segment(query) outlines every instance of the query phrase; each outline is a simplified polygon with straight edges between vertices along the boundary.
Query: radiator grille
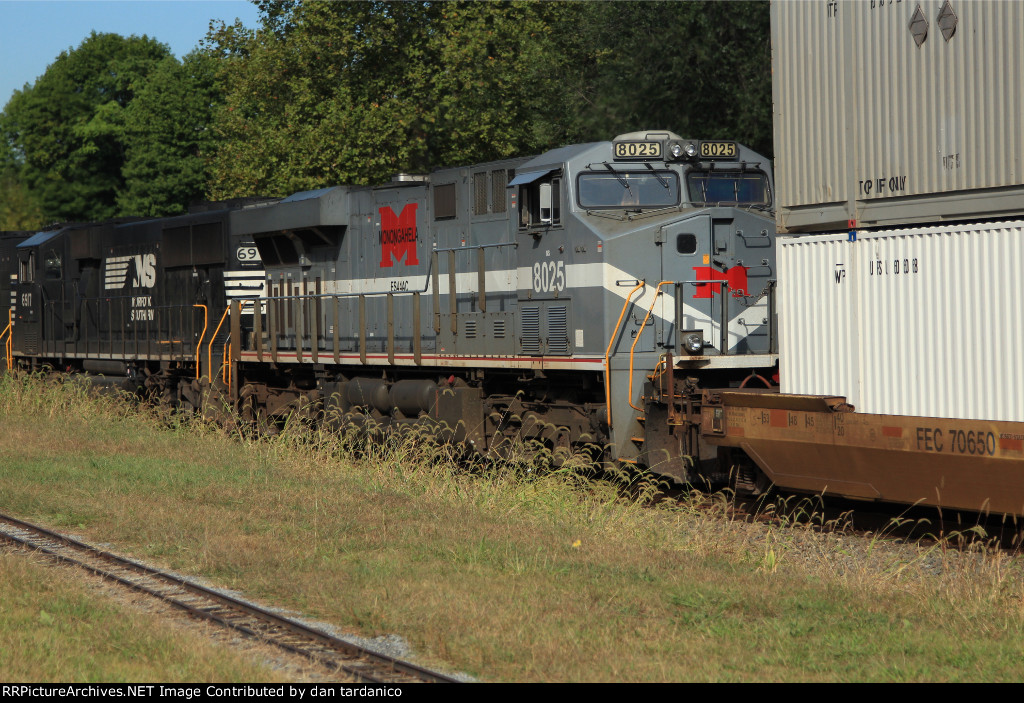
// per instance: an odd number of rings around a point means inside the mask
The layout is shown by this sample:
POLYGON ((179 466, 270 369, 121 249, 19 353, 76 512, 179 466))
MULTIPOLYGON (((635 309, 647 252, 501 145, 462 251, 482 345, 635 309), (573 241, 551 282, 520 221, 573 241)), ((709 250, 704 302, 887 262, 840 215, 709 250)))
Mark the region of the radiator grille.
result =
POLYGON ((570 351, 567 324, 567 306, 550 306, 547 311, 548 335, 548 353, 558 355, 568 355, 570 351))
POLYGON ((521 344, 522 352, 526 354, 541 354, 540 331, 540 316, 539 307, 533 307, 525 307, 521 309, 521 315, 522 333, 521 344))

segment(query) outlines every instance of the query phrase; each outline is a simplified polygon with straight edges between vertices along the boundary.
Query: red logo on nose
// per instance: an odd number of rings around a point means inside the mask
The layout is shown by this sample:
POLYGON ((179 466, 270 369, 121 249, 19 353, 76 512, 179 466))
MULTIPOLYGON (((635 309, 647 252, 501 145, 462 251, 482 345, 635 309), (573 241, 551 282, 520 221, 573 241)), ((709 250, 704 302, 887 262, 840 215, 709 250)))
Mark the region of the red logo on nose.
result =
MULTIPOLYGON (((738 265, 721 272, 710 266, 694 267, 696 281, 723 281, 727 282, 730 290, 734 296, 747 295, 748 280, 747 275, 748 267, 738 265)), ((702 298, 710 298, 721 292, 721 283, 697 283, 696 292, 693 297, 697 299, 702 298)))
POLYGON ((400 215, 396 216, 390 207, 379 208, 379 213, 381 217, 381 227, 380 240, 382 251, 382 258, 380 264, 382 268, 393 267, 393 262, 404 258, 404 266, 419 265, 416 250, 417 231, 416 222, 417 203, 410 203, 405 206, 400 215))

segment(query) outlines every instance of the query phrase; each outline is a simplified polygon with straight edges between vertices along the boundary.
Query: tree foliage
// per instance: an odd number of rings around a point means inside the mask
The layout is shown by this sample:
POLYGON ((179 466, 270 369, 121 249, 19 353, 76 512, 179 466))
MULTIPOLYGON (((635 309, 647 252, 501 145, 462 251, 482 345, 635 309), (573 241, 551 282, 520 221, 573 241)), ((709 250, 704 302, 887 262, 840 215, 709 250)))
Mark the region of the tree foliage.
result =
POLYGON ((577 109, 574 116, 580 138, 607 139, 615 134, 649 128, 669 129, 687 138, 739 140, 764 155, 772 154, 771 56, 768 4, 764 2, 613 2, 586 4, 586 19, 581 25, 584 45, 595 48, 590 62, 581 62, 584 67, 579 76, 577 109))
POLYGON ((100 219, 118 215, 165 215, 181 212, 194 199, 286 194, 329 185, 379 183, 398 172, 416 172, 536 152, 566 143, 603 140, 638 129, 670 129, 686 137, 736 139, 763 153, 771 154, 771 77, 767 2, 644 2, 564 3, 517 0, 510 2, 299 2, 295 0, 255 0, 261 11, 261 27, 251 31, 240 24, 214 25, 199 49, 179 62, 155 39, 92 33, 78 48, 62 53, 38 80, 15 94, 0 117, 0 197, 7 203, 3 222, 32 222, 36 219, 100 219))
POLYGON ((266 26, 249 37, 248 46, 225 65, 228 95, 219 125, 222 142, 213 166, 211 189, 216 198, 258 193, 281 194, 328 184, 378 182, 399 171, 422 171, 433 167, 495 158, 554 144, 563 136, 564 94, 557 80, 565 58, 551 29, 562 15, 579 13, 582 6, 525 2, 499 3, 265 3, 266 26))
POLYGON ((188 203, 204 199, 207 179, 206 164, 214 150, 215 139, 212 127, 215 106, 220 102, 222 92, 216 82, 217 60, 204 52, 193 52, 180 63, 173 57, 167 57, 153 70, 125 111, 126 158, 123 168, 124 186, 117 197, 118 211, 123 214, 162 216, 184 212, 188 203))
POLYGON ((125 157, 125 111, 142 81, 169 53, 167 46, 147 37, 93 33, 76 49, 63 52, 37 81, 14 94, 0 118, 0 129, 9 148, 18 178, 42 207, 46 217, 59 220, 80 219, 94 220, 112 217, 117 211, 117 193, 123 186, 122 168, 125 157))
POLYGON ((19 180, 15 171, 0 171, 0 231, 31 230, 39 228, 46 223, 40 206, 26 186, 19 180))
POLYGON ((417 171, 532 152, 569 142, 608 139, 619 133, 648 128, 669 129, 690 137, 738 139, 763 152, 770 149, 770 62, 767 3, 618 2, 614 3, 466 2, 436 3, 297 3, 286 0, 261 0, 262 27, 241 41, 236 27, 226 39, 213 38, 225 57, 226 108, 217 122, 221 143, 213 163, 211 189, 215 197, 288 193, 335 183, 378 183, 398 171, 417 171))

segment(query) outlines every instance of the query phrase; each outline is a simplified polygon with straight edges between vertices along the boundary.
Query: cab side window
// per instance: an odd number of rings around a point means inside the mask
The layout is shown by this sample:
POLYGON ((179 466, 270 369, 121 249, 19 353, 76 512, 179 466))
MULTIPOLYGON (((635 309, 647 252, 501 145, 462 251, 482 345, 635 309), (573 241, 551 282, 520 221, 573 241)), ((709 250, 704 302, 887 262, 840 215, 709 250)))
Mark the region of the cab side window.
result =
POLYGON ((49 280, 58 280, 62 278, 62 260, 55 250, 49 250, 45 259, 45 277, 49 280))
POLYGON ((519 197, 520 205, 520 228, 558 226, 561 222, 561 177, 555 176, 539 179, 531 183, 520 185, 519 197))
POLYGON ((24 283, 30 283, 34 281, 35 259, 35 252, 29 252, 26 258, 25 258, 20 261, 19 282, 24 283))

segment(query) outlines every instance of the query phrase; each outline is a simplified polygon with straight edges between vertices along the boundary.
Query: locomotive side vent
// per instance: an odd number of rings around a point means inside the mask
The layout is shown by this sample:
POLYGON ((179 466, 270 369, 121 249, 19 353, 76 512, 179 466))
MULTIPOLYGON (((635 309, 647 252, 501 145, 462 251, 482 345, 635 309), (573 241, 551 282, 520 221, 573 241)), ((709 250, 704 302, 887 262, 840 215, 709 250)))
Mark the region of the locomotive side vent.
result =
POLYGON ((552 306, 548 308, 547 322, 548 324, 548 350, 550 354, 567 355, 570 353, 567 323, 567 306, 552 306))
POLYGON ((486 172, 482 172, 473 174, 474 192, 474 215, 483 215, 488 213, 488 181, 486 172))
POLYGON ((506 326, 504 320, 495 320, 493 327, 493 337, 496 339, 504 339, 506 335, 506 326))
POLYGON ((491 172, 492 198, 492 211, 495 213, 503 213, 507 211, 507 193, 508 171, 504 169, 499 169, 491 172))
POLYGON ((37 328, 29 327, 25 332, 23 336, 23 344, 26 354, 37 354, 39 350, 38 348, 39 344, 38 341, 39 337, 37 328))
POLYGON ((541 354, 540 329, 540 318, 539 307, 534 306, 521 308, 521 315, 522 333, 521 344, 522 352, 526 354, 541 354))
POLYGON ((466 320, 464 323, 464 334, 465 338, 470 339, 476 338, 477 334, 477 322, 474 320, 466 320))

